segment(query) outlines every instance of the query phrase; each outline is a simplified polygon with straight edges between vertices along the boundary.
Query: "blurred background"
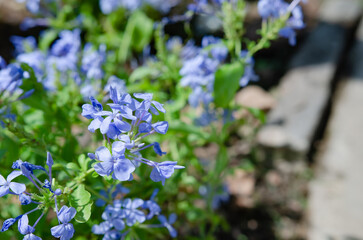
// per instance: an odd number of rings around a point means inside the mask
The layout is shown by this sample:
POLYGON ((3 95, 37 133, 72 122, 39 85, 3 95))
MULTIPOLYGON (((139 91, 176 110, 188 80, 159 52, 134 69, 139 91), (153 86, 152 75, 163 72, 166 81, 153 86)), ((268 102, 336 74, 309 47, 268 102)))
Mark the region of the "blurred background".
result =
MULTIPOLYGON (((232 204, 224 204, 223 209, 231 226, 231 236, 242 233, 250 239, 267 239, 356 240, 363 239, 363 145, 361 140, 363 132, 363 0, 309 0, 303 7, 305 16, 306 28, 298 32, 297 45, 292 48, 285 39, 278 39, 269 49, 261 51, 255 58, 255 69, 260 80, 240 90, 236 100, 246 106, 257 108, 266 112, 267 122, 258 132, 256 141, 259 147, 254 153, 260 164, 259 172, 237 171, 227 179, 228 188, 232 195, 232 204)), ((8 61, 13 58, 13 47, 9 40, 9 36, 38 36, 42 28, 34 28, 29 31, 21 31, 19 26, 23 19, 29 15, 24 6, 12 0, 0 0, 0 55, 8 61)), ((247 34, 250 39, 257 39, 255 31, 262 24, 257 12, 257 1, 249 1, 248 29, 247 34)), ((207 19, 197 18, 193 20, 201 35, 212 34, 218 35, 218 27, 207 25, 207 19)), ((251 150, 249 144, 242 141, 237 141, 228 149, 230 156, 236 158, 251 150)), ((213 145, 208 149, 196 149, 196 155, 207 158, 213 154, 213 145)), ((240 128, 237 133, 242 135, 251 130, 249 126, 240 128)), ((170 25, 166 30, 171 36, 175 31, 175 26, 170 25)))

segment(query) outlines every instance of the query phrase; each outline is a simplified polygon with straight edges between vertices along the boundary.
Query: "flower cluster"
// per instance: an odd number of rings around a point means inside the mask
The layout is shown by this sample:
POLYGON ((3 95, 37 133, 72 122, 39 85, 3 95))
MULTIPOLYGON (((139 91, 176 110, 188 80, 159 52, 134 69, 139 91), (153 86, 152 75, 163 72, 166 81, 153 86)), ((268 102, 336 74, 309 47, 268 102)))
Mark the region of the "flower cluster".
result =
MULTIPOLYGON (((103 64, 106 59, 106 47, 101 44, 97 50, 89 43, 84 46, 83 50, 81 49, 80 30, 75 28, 73 31, 67 30, 61 31, 58 38, 47 52, 43 52, 37 48, 35 39, 31 37, 24 38, 16 36, 12 36, 12 41, 15 47, 16 59, 17 63, 25 63, 32 67, 37 78, 44 86, 46 90, 55 91, 59 83, 66 86, 71 79, 80 87, 81 93, 85 98, 98 94, 102 86, 100 80, 104 77, 103 64)), ((115 81, 113 76, 108 82, 115 81)), ((124 82, 120 78, 119 82, 124 82)))
POLYGON ((41 0, 15 0, 20 3, 24 3, 25 1, 27 9, 32 13, 34 14, 39 12, 40 10, 40 4, 41 0))
POLYGON ((285 15, 291 13, 291 15, 287 21, 286 26, 279 31, 279 35, 288 39, 291 46, 296 44, 296 35, 295 30, 302 29, 305 25, 303 21, 303 14, 300 6, 297 5, 302 1, 306 3, 306 0, 295 0, 290 4, 282 0, 259 0, 258 5, 258 11, 261 16, 264 20, 269 19, 276 20, 274 19, 279 19, 285 15))
MULTIPOLYGON (((196 121, 201 125, 207 125, 215 119, 214 115, 214 111, 210 109, 209 105, 213 102, 213 97, 215 74, 219 66, 220 66, 225 62, 228 55, 228 50, 222 43, 220 39, 211 36, 207 36, 202 39, 202 46, 195 51, 196 47, 189 43, 186 44, 181 52, 181 57, 184 59, 183 66, 180 71, 182 78, 180 82, 181 86, 187 86, 191 88, 193 92, 188 96, 189 103, 194 109, 202 104, 204 112, 201 117, 196 121)), ((241 51, 240 57, 245 60, 245 69, 244 74, 240 80, 240 86, 242 87, 246 86, 249 82, 258 80, 258 76, 254 72, 253 68, 254 64, 253 58, 249 56, 247 51, 241 51)))
POLYGON ((177 237, 177 232, 171 225, 176 221, 176 214, 171 214, 168 221, 165 216, 161 215, 161 208, 154 200, 158 190, 155 190, 149 200, 145 201, 139 198, 132 199, 123 197, 129 192, 128 189, 123 187, 119 184, 110 188, 108 192, 104 191, 101 192, 102 199, 96 202, 96 205, 103 207, 107 202, 111 203, 106 206, 102 216, 103 222, 92 227, 92 232, 97 235, 104 235, 103 239, 119 239, 122 237, 127 235, 129 231, 128 229, 137 223, 141 224, 148 220, 150 220, 156 216, 157 216, 161 224, 150 224, 144 226, 151 228, 166 227, 172 237, 177 237), (108 198, 111 194, 111 199, 108 198))
POLYGON ((146 145, 141 141, 146 137, 156 133, 166 134, 168 127, 168 122, 162 121, 152 123, 152 115, 158 115, 160 112, 165 113, 163 105, 156 101, 152 100, 152 94, 147 94, 135 93, 133 98, 128 93, 118 94, 117 90, 111 87, 110 90, 110 97, 113 103, 108 104, 112 111, 105 111, 101 103, 92 97, 90 99, 92 104, 83 104, 82 116, 93 120, 88 127, 89 131, 94 132, 98 129, 108 140, 109 146, 111 150, 104 146, 99 147, 94 154, 89 154, 90 159, 97 159, 99 162, 93 166, 95 170, 100 176, 112 176, 112 178, 122 181, 133 180, 132 174, 139 165, 143 163, 152 167, 150 177, 153 181, 165 183, 166 178, 170 178, 175 169, 185 168, 171 161, 160 162, 156 162, 143 158, 140 151, 150 147, 152 147, 157 154, 161 156, 166 153, 162 151, 158 142, 146 145), (135 98, 143 100, 138 102, 135 98), (110 139, 114 140, 112 145, 110 139))
POLYGON ((15 121, 15 115, 11 113, 10 109, 10 105, 9 103, 24 99, 30 96, 34 92, 34 88, 26 92, 19 88, 22 84, 23 78, 27 78, 29 75, 28 73, 23 71, 17 64, 11 64, 7 65, 3 58, 0 57, 0 113, 0 125, 5 128, 4 120, 8 119, 9 120, 15 121))
POLYGON ((34 209, 24 214, 19 215, 18 217, 5 220, 1 229, 1 232, 7 231, 14 223, 18 221, 18 229, 20 233, 24 235, 24 239, 37 240, 42 239, 33 234, 36 226, 40 220, 45 214, 50 207, 54 205, 54 209, 57 215, 59 225, 51 228, 51 234, 55 237, 64 240, 72 239, 74 232, 73 224, 69 223, 76 215, 76 210, 72 207, 63 206, 58 212, 57 196, 62 195, 62 190, 58 188, 54 190, 54 182, 52 178, 52 173, 53 159, 48 151, 46 164, 48 167, 48 172, 44 167, 19 160, 14 162, 12 168, 16 169, 8 175, 6 179, 0 174, 0 197, 2 197, 9 194, 18 196, 21 205, 26 205, 33 204, 37 205, 34 209), (13 182, 13 180, 21 175, 25 176, 39 191, 40 195, 33 193, 26 192, 26 185, 22 183, 13 182), (39 210, 41 212, 40 216, 32 226, 29 223, 28 215, 39 210), (39 180, 34 173, 35 170, 45 172, 48 178, 43 181, 39 180))
POLYGON ((159 0, 135 0, 131 1, 127 0, 100 0, 99 4, 101 9, 102 13, 107 14, 108 14, 114 11, 118 8, 124 8, 130 11, 133 11, 145 5, 146 5, 150 6, 156 10, 157 10, 163 14, 167 14, 170 10, 172 7, 176 6, 179 2, 179 0, 169 0, 165 1, 159 0))

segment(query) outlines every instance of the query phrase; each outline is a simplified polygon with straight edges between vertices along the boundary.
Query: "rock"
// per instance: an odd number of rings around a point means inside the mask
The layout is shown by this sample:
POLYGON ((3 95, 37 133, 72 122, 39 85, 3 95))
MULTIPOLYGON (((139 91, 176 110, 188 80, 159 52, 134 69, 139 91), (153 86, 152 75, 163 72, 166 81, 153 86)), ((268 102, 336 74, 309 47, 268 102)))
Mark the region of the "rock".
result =
POLYGON ((363 231, 362 227, 363 217, 363 193, 362 191, 363 179, 362 171, 363 167, 362 155, 363 156, 362 140, 363 132, 363 113, 362 109, 363 95, 363 63, 362 59, 363 53, 362 37, 363 29, 363 21, 361 21, 356 42, 351 50, 347 63, 348 69, 348 77, 337 86, 338 90, 334 97, 334 101, 330 118, 324 139, 324 145, 319 147, 316 159, 317 165, 315 171, 315 179, 310 183, 309 210, 308 212, 310 228, 308 234, 308 239, 315 240, 325 239, 329 238, 334 239, 363 239, 363 231))
POLYGON ((26 9, 24 4, 21 4, 14 0, 0 0, 0 22, 6 23, 9 24, 17 25, 21 23, 25 17, 29 17, 30 15, 28 11, 26 9))
POLYGON ((307 21, 316 21, 319 15, 319 10, 323 0, 310 0, 305 3, 299 4, 302 6, 304 14, 304 20, 307 21))
POLYGON ((335 98, 335 102, 330 122, 329 123, 325 140, 325 148, 319 150, 318 165, 316 171, 316 177, 310 186, 309 212, 310 228, 308 239, 315 240, 325 239, 329 236, 333 239, 342 239, 350 237, 354 237, 358 239, 363 239, 363 230, 362 226, 363 218, 363 194, 362 190, 363 178, 362 172, 363 166, 362 155, 363 157, 363 150, 361 142, 363 134, 363 111, 361 111, 363 99, 363 79, 358 80, 350 79, 343 83, 339 86, 340 92, 339 96, 335 98))
POLYGON ((269 126, 264 127, 258 132, 257 139, 259 143, 265 146, 275 148, 281 148, 287 146, 288 142, 288 140, 287 136, 282 127, 278 126, 274 126, 273 125, 269 126))
POLYGON ((212 170, 213 167, 216 160, 219 149, 219 147, 216 143, 212 143, 207 146, 195 148, 194 151, 195 156, 197 157, 203 166, 207 169, 212 170))
POLYGON ((236 197, 236 204, 241 207, 253 207, 254 202, 253 199, 253 195, 255 187, 255 179, 254 174, 246 172, 246 171, 239 169, 235 170, 234 174, 229 176, 227 176, 226 181, 227 186, 230 193, 236 197))
POLYGON ((268 110, 272 109, 275 105, 276 103, 275 99, 271 96, 272 95, 261 88, 257 86, 247 86, 238 92, 235 97, 236 103, 242 106, 256 108, 262 110, 268 110))
POLYGON ((355 21, 359 18, 362 13, 362 4, 361 0, 325 0, 320 8, 320 20, 328 22, 337 24, 341 24, 350 26, 354 24, 355 21))

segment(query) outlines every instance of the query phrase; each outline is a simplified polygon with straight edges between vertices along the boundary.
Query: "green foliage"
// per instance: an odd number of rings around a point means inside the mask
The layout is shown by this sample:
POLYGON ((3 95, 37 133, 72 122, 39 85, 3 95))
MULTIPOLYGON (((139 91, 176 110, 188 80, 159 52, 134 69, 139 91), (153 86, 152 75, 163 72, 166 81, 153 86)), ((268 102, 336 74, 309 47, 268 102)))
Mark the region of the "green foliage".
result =
POLYGON ((142 51, 142 50, 150 41, 152 36, 153 28, 153 21, 146 16, 143 12, 139 11, 135 11, 130 17, 127 23, 121 42, 119 52, 119 60, 123 62, 126 61, 130 48, 138 52, 142 51))
POLYGON ((228 108, 229 104, 234 97, 235 94, 239 88, 239 82, 243 74, 244 70, 243 66, 241 62, 237 61, 237 62, 222 65, 215 73, 214 92, 214 101, 217 107, 221 107, 228 108))
POLYGON ((70 205, 76 209, 77 211, 75 218, 77 222, 82 223, 87 222, 91 215, 92 206, 93 202, 91 199, 91 194, 85 189, 85 185, 84 184, 80 184, 70 195, 69 199, 70 205))

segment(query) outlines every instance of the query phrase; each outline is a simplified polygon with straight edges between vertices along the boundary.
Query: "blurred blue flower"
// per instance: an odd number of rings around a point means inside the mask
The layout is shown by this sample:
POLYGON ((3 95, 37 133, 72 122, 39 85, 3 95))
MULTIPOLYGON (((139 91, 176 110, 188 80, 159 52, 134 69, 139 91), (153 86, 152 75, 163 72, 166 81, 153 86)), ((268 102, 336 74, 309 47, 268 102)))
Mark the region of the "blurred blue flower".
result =
POLYGON ((301 0, 295 0, 290 4, 289 4, 283 0, 259 0, 258 5, 258 11, 263 19, 277 19, 291 12, 291 17, 286 21, 286 26, 279 31, 279 35, 288 39, 290 45, 294 46, 296 43, 296 35, 295 30, 301 29, 305 27, 303 20, 303 14, 300 6, 296 6, 301 2, 301 0))
POLYGON ((177 217, 176 214, 170 214, 168 219, 163 215, 159 215, 158 218, 162 225, 167 228, 169 232, 171 237, 176 238, 177 236, 177 231, 173 228, 172 224, 176 221, 177 217))

